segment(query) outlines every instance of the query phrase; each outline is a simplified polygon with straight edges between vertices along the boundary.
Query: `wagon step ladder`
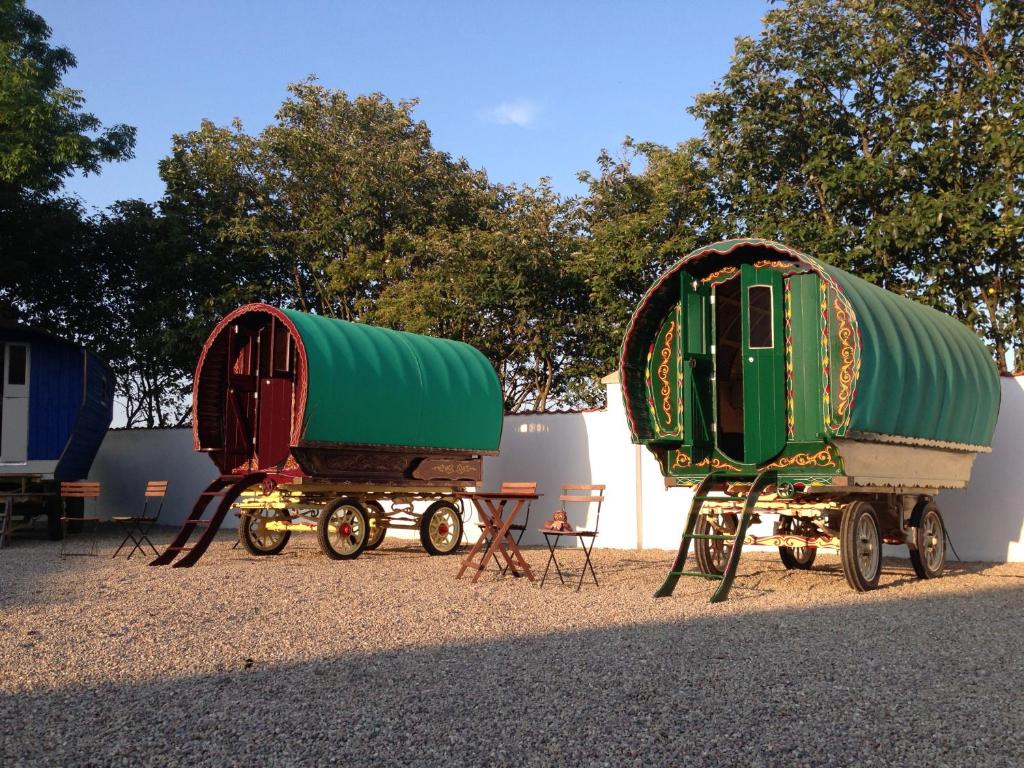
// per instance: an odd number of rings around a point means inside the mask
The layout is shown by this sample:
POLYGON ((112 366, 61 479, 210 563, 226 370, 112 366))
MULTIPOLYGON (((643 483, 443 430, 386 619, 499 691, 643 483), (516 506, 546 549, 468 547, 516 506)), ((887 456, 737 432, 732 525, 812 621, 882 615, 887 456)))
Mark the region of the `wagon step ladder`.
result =
POLYGON ((173 563, 173 567, 191 567, 199 560, 212 542, 227 513, 244 490, 265 479, 266 473, 257 472, 241 476, 230 475, 218 477, 199 495, 188 518, 184 521, 181 528, 172 543, 157 557, 148 564, 154 566, 168 565, 173 563), (214 499, 220 499, 211 516, 205 518, 201 517, 214 499), (201 534, 192 546, 187 545, 195 530, 200 530, 201 534), (181 553, 185 553, 177 562, 173 562, 181 553))
MULTIPOLYGON (((694 534, 704 501, 720 500, 726 497, 708 495, 717 484, 727 482, 714 471, 703 478, 696 487, 687 518, 679 550, 668 577, 655 594, 655 598, 671 596, 680 577, 696 577, 719 580, 719 585, 708 602, 715 603, 724 601, 728 595, 736 575, 743 545, 756 502, 766 487, 776 481, 776 472, 762 472, 755 477, 747 493, 735 534, 694 534), (732 541, 732 546, 723 574, 717 574, 684 570, 685 563, 690 544, 694 540, 732 541)), ((736 475, 729 475, 728 481, 739 479, 736 475)))

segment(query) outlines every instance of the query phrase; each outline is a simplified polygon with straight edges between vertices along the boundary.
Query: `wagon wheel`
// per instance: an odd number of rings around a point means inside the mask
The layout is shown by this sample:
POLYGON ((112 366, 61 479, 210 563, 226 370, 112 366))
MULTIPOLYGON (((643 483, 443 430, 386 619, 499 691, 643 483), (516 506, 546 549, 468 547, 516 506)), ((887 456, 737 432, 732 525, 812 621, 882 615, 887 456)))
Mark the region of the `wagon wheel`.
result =
POLYGON ((281 522, 287 522, 291 517, 283 510, 277 510, 270 508, 262 508, 242 515, 238 532, 240 542, 248 553, 257 556, 263 556, 276 555, 282 551, 290 539, 291 531, 287 530, 267 530, 266 525, 270 521, 281 522))
POLYGON ((872 506, 865 502, 856 501, 849 504, 845 507, 840 528, 840 552, 843 571, 848 583, 855 590, 861 592, 876 588, 881 570, 881 538, 878 517, 872 506))
POLYGON ((420 531, 421 542, 425 550, 431 555, 446 555, 454 553, 458 548, 461 542, 463 527, 459 509, 451 502, 440 500, 431 504, 421 518, 420 531))
POLYGON ((940 575, 944 568, 946 541, 945 531, 941 515, 937 507, 930 501, 916 507, 911 518, 911 525, 914 530, 913 544, 910 548, 910 559, 917 576, 922 579, 934 578, 940 575))
POLYGON ((367 509, 369 516, 368 522, 369 526, 369 531, 365 548, 367 550, 372 550, 378 548, 383 541, 387 532, 387 528, 385 523, 386 517, 384 510, 381 504, 374 500, 365 500, 364 505, 367 509))
MULTIPOLYGON (((723 575, 733 547, 733 542, 729 541, 694 538, 695 553, 698 569, 703 573, 711 575, 723 575)), ((699 536, 716 535, 733 535, 737 528, 737 516, 732 513, 718 513, 711 517, 700 515, 695 525, 694 533, 699 536)))
MULTIPOLYGON (((778 546, 781 561, 786 569, 790 570, 794 569, 803 570, 810 569, 816 557, 817 548, 811 547, 798 547, 778 546)), ((781 517, 775 527, 775 534, 795 533, 796 521, 793 517, 781 517)))
POLYGON ((365 547, 369 531, 367 512, 361 503, 353 498, 342 498, 336 500, 326 507, 318 518, 317 535, 321 550, 331 559, 352 559, 358 556, 365 547))

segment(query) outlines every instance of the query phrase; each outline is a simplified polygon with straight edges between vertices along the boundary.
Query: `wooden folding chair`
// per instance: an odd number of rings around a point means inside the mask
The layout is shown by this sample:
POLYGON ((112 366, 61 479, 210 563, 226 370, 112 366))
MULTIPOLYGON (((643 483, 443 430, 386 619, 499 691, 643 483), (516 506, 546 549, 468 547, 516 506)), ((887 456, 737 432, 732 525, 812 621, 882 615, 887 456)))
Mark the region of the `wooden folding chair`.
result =
POLYGON ((541 528, 540 531, 544 536, 549 549, 549 557, 541 582, 541 588, 545 581, 550 566, 553 562, 561 583, 565 584, 562 572, 556 556, 556 548, 563 537, 577 537, 585 555, 584 563, 576 589, 579 592, 588 568, 596 586, 598 583, 591 559, 591 554, 599 529, 600 514, 604 499, 605 485, 582 485, 566 484, 561 487, 560 510, 569 517, 566 505, 573 503, 584 503, 588 505, 597 504, 596 516, 593 528, 583 528, 570 531, 563 531, 541 528))
MULTIPOLYGON (((536 494, 537 490, 537 482, 503 482, 500 489, 501 493, 513 493, 536 494)), ((516 531, 516 542, 517 546, 520 544, 528 524, 532 501, 528 502, 524 513, 523 522, 514 524, 510 527, 509 531, 516 531)), ((504 501, 501 506, 504 507, 504 501)))
POLYGON ((156 556, 160 554, 148 536, 150 530, 156 525, 159 518, 166 493, 168 481, 149 481, 145 489, 143 510, 139 516, 114 516, 110 518, 121 525, 126 533, 124 538, 112 557, 116 557, 129 540, 133 541, 133 546, 127 556, 129 560, 136 550, 145 555, 143 544, 149 544, 156 556), (148 512, 150 503, 157 505, 156 511, 153 515, 148 512))
MULTIPOLYGON (((500 490, 501 493, 513 493, 536 494, 537 490, 537 482, 527 482, 507 481, 502 483, 500 490)), ((517 522, 509 527, 510 532, 515 531, 515 538, 517 547, 520 545, 528 524, 532 502, 532 500, 527 502, 523 515, 523 519, 522 523, 517 522)), ((504 574, 508 569, 508 563, 503 564, 498 563, 499 570, 504 574)), ((501 509, 504 510, 506 502, 500 502, 501 509)))
POLYGON ((100 482, 77 481, 75 482, 60 482, 60 492, 64 513, 60 518, 62 533, 61 558, 80 555, 96 555, 97 537, 100 520, 98 516, 84 516, 86 499, 92 499, 94 503, 94 509, 100 493, 100 482), (67 552, 67 536, 69 524, 77 525, 86 522, 92 523, 92 532, 90 552, 67 552), (82 514, 70 514, 68 510, 68 500, 77 500, 81 500, 82 514))

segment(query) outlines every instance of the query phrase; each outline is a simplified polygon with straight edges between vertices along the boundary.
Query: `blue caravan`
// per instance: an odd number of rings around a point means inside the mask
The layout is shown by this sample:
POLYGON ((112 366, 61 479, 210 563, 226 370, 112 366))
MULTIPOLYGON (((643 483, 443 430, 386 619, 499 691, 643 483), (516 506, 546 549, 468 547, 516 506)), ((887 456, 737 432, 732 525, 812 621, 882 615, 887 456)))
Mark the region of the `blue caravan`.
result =
POLYGON ((114 376, 109 366, 94 354, 80 346, 36 329, 8 321, 0 321, 0 497, 14 497, 16 515, 29 520, 36 515, 47 514, 50 538, 60 538, 59 482, 85 478, 112 419, 114 376))

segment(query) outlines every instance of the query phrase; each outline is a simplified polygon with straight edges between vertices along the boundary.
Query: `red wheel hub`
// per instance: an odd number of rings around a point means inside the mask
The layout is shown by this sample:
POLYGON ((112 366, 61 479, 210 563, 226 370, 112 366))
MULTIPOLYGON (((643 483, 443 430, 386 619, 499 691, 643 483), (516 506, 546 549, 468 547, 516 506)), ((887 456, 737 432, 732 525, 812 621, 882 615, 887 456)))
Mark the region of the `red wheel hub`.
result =
POLYGON ((443 522, 439 524, 437 531, 438 530, 439 535, 443 536, 447 535, 450 529, 448 524, 443 522))
POLYGON ((352 534, 352 525, 346 522, 339 525, 339 534, 346 537, 352 534))

